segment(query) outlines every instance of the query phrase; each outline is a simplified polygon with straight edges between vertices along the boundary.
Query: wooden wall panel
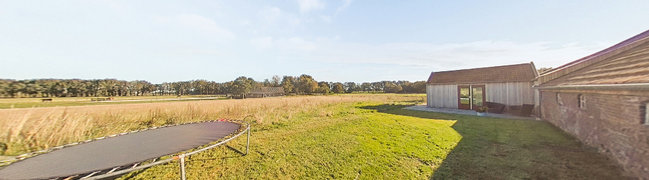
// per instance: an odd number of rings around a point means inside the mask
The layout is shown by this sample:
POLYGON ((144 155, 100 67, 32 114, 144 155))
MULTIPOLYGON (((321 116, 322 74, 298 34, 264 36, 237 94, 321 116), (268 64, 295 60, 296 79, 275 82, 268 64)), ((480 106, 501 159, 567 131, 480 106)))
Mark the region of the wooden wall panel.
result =
POLYGON ((453 108, 458 108, 457 93, 457 85, 427 85, 427 105, 430 107, 453 108))
POLYGON ((536 104, 535 97, 535 93, 532 87, 532 82, 513 82, 511 83, 490 83, 486 84, 486 95, 487 102, 493 102, 516 106, 524 104, 536 104))
MULTIPOLYGON (((486 102, 494 102, 514 106, 519 106, 523 104, 538 104, 535 95, 535 91, 532 87, 532 82, 514 82, 510 83, 489 83, 485 84, 486 96, 486 102)), ((427 85, 427 105, 430 107, 457 108, 457 85, 427 85)))

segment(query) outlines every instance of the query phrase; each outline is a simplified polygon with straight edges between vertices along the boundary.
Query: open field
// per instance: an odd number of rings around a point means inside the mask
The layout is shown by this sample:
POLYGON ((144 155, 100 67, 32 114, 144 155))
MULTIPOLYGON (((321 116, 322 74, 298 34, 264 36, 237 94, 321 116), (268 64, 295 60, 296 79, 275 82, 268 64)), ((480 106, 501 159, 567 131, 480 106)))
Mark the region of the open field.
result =
POLYGON ((136 96, 114 97, 114 100, 110 101, 91 101, 91 98, 97 98, 95 97, 59 97, 51 98, 53 102, 42 102, 42 98, 0 98, 0 109, 24 108, 45 107, 75 106, 97 105, 114 104, 124 104, 137 103, 158 102, 181 101, 192 101, 204 99, 212 100, 217 99, 227 99, 221 96, 193 95, 187 95, 180 98, 176 96, 136 96))
MULTIPOLYGON (((187 163, 188 178, 195 179, 226 178, 231 179, 309 178, 362 179, 477 179, 620 179, 622 171, 607 159, 593 150, 584 146, 558 129, 543 121, 514 120, 443 114, 405 110, 400 108, 423 102, 425 95, 414 95, 379 94, 375 95, 350 95, 289 97, 258 99, 153 103, 136 104, 0 110, 0 140, 9 146, 4 154, 13 155, 97 137, 160 125, 220 118, 241 119, 253 123, 250 155, 244 156, 225 146, 220 147, 192 156, 187 163)), ((178 178, 178 163, 172 163, 129 174, 122 178, 148 179, 155 178, 178 178)), ((244 149, 245 138, 240 138, 228 144, 233 148, 244 149)))
POLYGON ((167 102, 110 105, 78 106, 42 108, 21 108, 0 110, 0 142, 5 143, 10 147, 3 154, 14 155, 97 137, 156 126, 223 118, 244 120, 249 121, 253 120, 258 125, 270 124, 291 118, 296 113, 318 108, 323 105, 364 101, 376 101, 385 102, 409 100, 423 100, 423 95, 341 95, 339 96, 313 96, 234 100, 167 102))

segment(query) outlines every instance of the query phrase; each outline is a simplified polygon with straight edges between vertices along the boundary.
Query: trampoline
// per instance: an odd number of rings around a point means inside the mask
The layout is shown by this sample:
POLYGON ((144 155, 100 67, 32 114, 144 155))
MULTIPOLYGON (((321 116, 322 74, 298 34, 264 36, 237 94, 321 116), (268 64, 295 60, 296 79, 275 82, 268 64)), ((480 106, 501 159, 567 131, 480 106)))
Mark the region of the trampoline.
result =
MULTIPOLYGON (((219 146, 247 132, 250 137, 249 124, 245 129, 240 131, 241 124, 225 121, 210 121, 157 128, 110 137, 70 146, 15 162, 0 169, 0 179, 45 179, 68 178, 72 179, 85 178, 96 179, 110 177, 180 159, 181 167, 181 177, 185 179, 184 166, 184 157, 219 146), (189 150, 215 142, 228 136, 232 137, 217 143, 201 149, 162 160, 157 160, 161 157, 189 150), (138 167, 141 163, 149 160, 153 162, 138 167)), ((248 145, 246 145, 246 155, 248 150, 248 145)))

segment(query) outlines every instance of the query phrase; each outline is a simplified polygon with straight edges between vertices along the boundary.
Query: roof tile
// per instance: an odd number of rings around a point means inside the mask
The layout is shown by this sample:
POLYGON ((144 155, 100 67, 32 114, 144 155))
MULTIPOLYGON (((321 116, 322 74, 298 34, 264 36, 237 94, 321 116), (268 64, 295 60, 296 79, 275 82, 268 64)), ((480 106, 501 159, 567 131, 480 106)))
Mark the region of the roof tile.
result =
POLYGON ((536 70, 532 63, 522 63, 524 64, 519 64, 500 66, 478 68, 437 72, 432 72, 429 77, 428 82, 430 84, 457 84, 480 83, 488 83, 511 82, 531 82, 536 76, 536 70))

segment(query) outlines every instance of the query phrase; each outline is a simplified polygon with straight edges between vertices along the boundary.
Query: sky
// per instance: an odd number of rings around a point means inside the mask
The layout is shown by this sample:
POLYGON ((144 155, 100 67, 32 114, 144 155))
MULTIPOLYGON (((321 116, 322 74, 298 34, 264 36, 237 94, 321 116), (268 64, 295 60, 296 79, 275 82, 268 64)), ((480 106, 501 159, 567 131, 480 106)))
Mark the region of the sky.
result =
POLYGON ((240 76, 251 77, 258 81, 277 75, 312 75, 317 81, 368 82, 387 80, 402 80, 417 81, 426 80, 430 72, 532 62, 538 67, 555 67, 588 55, 649 29, 649 10, 649 1, 573 1, 557 0, 529 1, 448 1, 334 0, 299 0, 201 1, 187 0, 177 1, 155 0, 54 0, 50 1, 12 0, 0 0, 0 79, 72 78, 95 79, 145 80, 155 83, 202 79, 220 82, 230 81, 240 76))

